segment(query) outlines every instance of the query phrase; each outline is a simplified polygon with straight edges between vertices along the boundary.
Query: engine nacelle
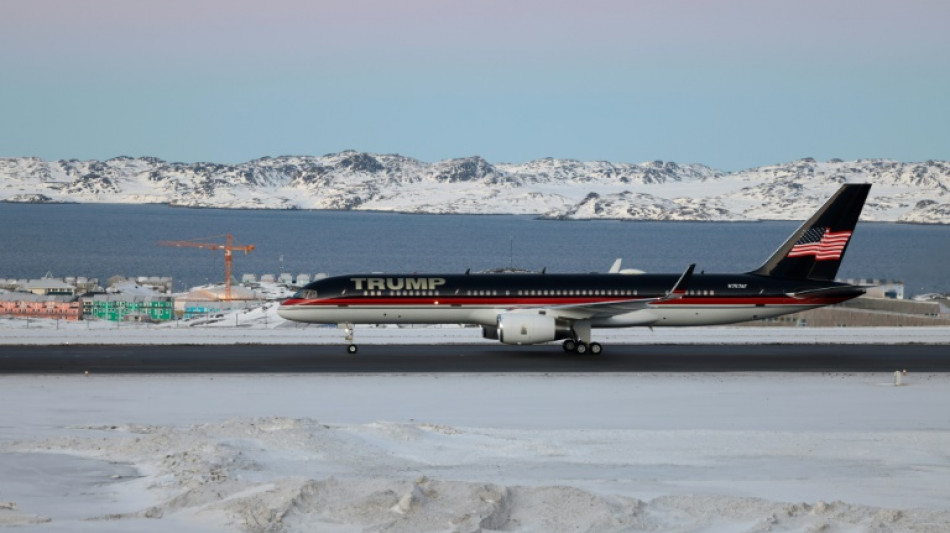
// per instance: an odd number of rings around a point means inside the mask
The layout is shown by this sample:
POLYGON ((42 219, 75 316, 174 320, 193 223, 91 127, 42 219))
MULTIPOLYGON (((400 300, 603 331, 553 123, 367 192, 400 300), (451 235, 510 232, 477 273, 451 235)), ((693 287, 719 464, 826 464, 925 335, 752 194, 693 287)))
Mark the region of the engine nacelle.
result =
POLYGON ((570 322, 564 319, 559 319, 539 314, 505 313, 498 316, 497 325, 498 340, 506 344, 535 344, 574 337, 570 322))
POLYGON ((482 326, 482 334, 483 338, 487 339, 498 340, 499 338, 499 330, 497 327, 489 326, 482 326))

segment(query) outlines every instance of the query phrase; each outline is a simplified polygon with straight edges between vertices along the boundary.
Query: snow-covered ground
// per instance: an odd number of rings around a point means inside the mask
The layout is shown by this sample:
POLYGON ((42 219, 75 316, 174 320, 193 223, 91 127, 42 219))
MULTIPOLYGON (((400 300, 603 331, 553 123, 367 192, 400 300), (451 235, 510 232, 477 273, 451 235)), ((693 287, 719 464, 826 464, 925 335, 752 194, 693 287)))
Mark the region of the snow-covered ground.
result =
MULTIPOLYGON (((343 344, 343 331, 333 326, 303 324, 287 321, 277 315, 277 302, 271 302, 249 309, 217 314, 212 317, 158 324, 124 323, 96 320, 70 322, 39 319, 0 317, 0 345, 136 344, 343 344)), ((613 344, 733 344, 788 343, 904 344, 909 343, 950 344, 950 327, 892 328, 774 328, 725 326, 727 327, 596 329, 593 335, 598 342, 613 344)), ((434 326, 369 326, 357 325, 356 340, 359 344, 496 343, 498 341, 482 339, 480 328, 454 325, 434 326)))
MULTIPOLYGON (((705 531, 900 531, 941 532, 950 530, 950 375, 909 373, 898 388, 891 374, 687 373, 630 373, 626 374, 238 375, 186 375, 0 376, 0 526, 18 526, 18 531, 68 532, 79 531, 300 531, 705 531)), ((93 322, 73 324, 0 319, 1 343, 341 342, 336 328, 296 328, 274 318, 271 309, 224 316, 216 324, 150 326, 93 322)), ((608 335, 630 335, 621 342, 754 342, 779 338, 810 342, 911 341, 922 338, 949 344, 950 328, 880 330, 780 328, 699 328, 672 330, 619 330, 608 335)), ((359 342, 478 342, 478 330, 470 328, 358 328, 359 342)))
POLYGON ((22 531, 366 531, 947 531, 950 526, 950 416, 945 408, 950 386, 946 375, 911 375, 897 388, 889 375, 845 374, 803 375, 755 373, 751 374, 491 375, 377 375, 0 377, 0 399, 6 407, 0 447, 0 525, 20 525, 22 531))

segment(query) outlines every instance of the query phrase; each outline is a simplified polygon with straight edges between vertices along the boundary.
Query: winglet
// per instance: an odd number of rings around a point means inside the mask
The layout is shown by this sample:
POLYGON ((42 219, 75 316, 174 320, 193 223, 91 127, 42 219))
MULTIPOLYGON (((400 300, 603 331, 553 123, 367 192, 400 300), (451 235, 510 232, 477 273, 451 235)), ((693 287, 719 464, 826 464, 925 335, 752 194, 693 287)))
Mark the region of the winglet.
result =
POLYGON ((687 285, 693 273, 696 264, 694 263, 689 265, 685 272, 683 273, 675 284, 670 292, 670 296, 681 296, 685 294, 687 285))
POLYGON ((608 273, 620 273, 622 261, 622 258, 617 258, 612 265, 608 271, 608 273))

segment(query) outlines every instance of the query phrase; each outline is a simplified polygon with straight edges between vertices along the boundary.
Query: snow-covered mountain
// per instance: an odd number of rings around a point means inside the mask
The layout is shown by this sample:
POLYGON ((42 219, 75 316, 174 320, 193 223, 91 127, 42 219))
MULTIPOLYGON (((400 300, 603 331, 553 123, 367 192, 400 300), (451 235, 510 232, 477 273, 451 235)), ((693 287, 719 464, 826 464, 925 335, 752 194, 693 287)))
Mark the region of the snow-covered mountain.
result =
POLYGON ((700 165, 657 161, 638 164, 582 161, 547 158, 520 164, 491 163, 478 156, 429 163, 399 155, 346 151, 319 157, 307 156, 268 157, 236 165, 168 162, 153 157, 119 157, 103 161, 47 161, 36 158, 0 158, 0 202, 159 203, 189 207, 370 210, 429 213, 535 214, 553 218, 576 219, 698 220, 801 219, 811 214, 842 182, 868 182, 874 184, 863 218, 869 220, 950 224, 950 161, 907 163, 880 159, 819 162, 809 158, 792 162, 728 173, 700 165))

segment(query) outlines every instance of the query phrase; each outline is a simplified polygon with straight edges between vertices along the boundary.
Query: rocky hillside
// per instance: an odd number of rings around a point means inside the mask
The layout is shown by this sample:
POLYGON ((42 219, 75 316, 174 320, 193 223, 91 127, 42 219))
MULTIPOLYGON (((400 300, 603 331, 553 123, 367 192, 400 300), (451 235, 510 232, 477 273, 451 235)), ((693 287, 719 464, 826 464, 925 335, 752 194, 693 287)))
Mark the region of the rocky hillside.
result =
POLYGON ((490 213, 535 214, 553 218, 575 219, 700 220, 799 219, 806 217, 843 182, 869 182, 874 184, 863 219, 925 223, 950 223, 950 162, 905 163, 887 160, 823 161, 808 159, 728 173, 700 165, 657 161, 639 164, 543 159, 520 164, 492 163, 478 156, 429 163, 399 155, 346 151, 319 157, 291 156, 260 159, 236 165, 168 162, 153 157, 119 157, 103 161, 47 161, 35 158, 0 158, 0 202, 163 203, 178 206, 232 208, 372 210, 426 213, 490 213))

